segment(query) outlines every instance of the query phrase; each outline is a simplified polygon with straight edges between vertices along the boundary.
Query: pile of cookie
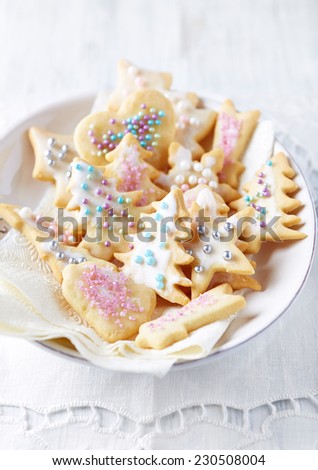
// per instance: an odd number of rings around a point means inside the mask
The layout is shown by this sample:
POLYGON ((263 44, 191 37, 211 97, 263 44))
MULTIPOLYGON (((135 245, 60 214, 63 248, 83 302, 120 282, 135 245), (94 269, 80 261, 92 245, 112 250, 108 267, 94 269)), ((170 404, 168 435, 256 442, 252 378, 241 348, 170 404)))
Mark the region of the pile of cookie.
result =
POLYGON ((90 114, 77 125, 73 135, 63 135, 33 127, 29 133, 35 156, 33 177, 56 185, 50 214, 35 213, 29 208, 0 204, 0 215, 34 245, 40 256, 49 264, 53 276, 61 285, 63 296, 78 315, 106 341, 134 340, 139 347, 161 349, 187 337, 192 331, 218 320, 225 319, 246 306, 242 289, 261 290, 261 285, 253 276, 257 267, 251 257, 267 242, 302 239, 305 235, 297 229, 302 220, 293 212, 302 205, 294 196, 298 188, 294 181, 295 173, 285 155, 280 152, 261 164, 256 176, 239 191, 240 176, 245 169, 242 159, 259 121, 259 111, 238 112, 230 100, 225 101, 218 112, 204 107, 196 93, 171 91, 171 74, 141 69, 126 61, 119 61, 117 87, 108 97, 104 110, 90 114))

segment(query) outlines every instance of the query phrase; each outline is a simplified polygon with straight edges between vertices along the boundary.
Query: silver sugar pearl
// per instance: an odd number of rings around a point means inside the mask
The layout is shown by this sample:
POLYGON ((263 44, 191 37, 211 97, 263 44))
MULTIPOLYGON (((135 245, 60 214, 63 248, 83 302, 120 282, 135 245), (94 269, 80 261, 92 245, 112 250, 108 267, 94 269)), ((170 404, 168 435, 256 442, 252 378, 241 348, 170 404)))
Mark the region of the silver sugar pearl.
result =
POLYGON ((51 251, 55 251, 56 250, 58 246, 58 242, 54 240, 49 243, 49 248, 51 251))
POLYGON ((68 259, 68 263, 71 264, 78 264, 78 261, 75 259, 77 258, 71 257, 68 259))
POLYGON ((193 250, 189 249, 185 251, 187 252, 186 253, 192 256, 193 254, 193 250))
POLYGON ((50 166, 54 166, 55 162, 53 159, 49 159, 48 161, 48 165, 50 166))
POLYGON ((224 229, 229 232, 233 230, 234 229, 234 225, 232 223, 228 222, 227 221, 224 225, 224 229))
POLYGON ((63 260, 65 258, 65 254, 61 251, 60 251, 56 253, 56 258, 60 260, 63 260))
POLYGON ((213 230, 212 235, 215 240, 219 240, 220 238, 220 233, 218 231, 214 231, 213 230))
POLYGON ((63 160, 65 158, 65 154, 63 152, 59 152, 58 154, 58 158, 61 160, 63 160))
POLYGON ((194 269, 195 272, 200 274, 201 273, 202 273, 204 269, 203 266, 199 265, 197 266, 195 266, 194 269))
POLYGON ((83 257, 81 257, 78 259, 78 263, 82 263, 87 261, 87 258, 83 257))
POLYGON ((53 137, 49 137, 47 142, 50 147, 54 147, 54 146, 56 142, 56 141, 53 137))
POLYGON ((64 154, 68 152, 69 148, 70 147, 66 144, 63 144, 61 148, 62 153, 64 154))
POLYGON ((223 252, 223 257, 225 261, 230 261, 232 258, 232 253, 229 251, 227 250, 223 252))
POLYGON ((72 173, 69 169, 66 173, 67 180, 68 179, 70 179, 72 175, 72 173))
POLYGON ((47 149, 44 154, 47 159, 48 157, 48 159, 52 157, 52 155, 53 155, 51 150, 47 149))
POLYGON ((197 231, 198 229, 198 233, 201 235, 204 235, 205 233, 205 226, 203 225, 199 225, 197 231))
POLYGON ((212 251, 212 246, 210 245, 204 245, 203 248, 203 252, 206 254, 210 254, 212 251))

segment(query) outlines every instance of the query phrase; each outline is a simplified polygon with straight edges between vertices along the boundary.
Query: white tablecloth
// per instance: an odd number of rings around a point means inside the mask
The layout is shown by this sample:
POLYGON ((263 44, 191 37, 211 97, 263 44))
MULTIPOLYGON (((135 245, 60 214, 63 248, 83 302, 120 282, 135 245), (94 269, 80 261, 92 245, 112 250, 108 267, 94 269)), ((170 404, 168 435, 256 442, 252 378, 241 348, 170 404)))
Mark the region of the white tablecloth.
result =
MULTIPOLYGON (((318 132, 317 81, 318 61, 315 51, 318 33, 315 27, 316 3, 310 0, 285 2, 244 0, 155 2, 151 0, 113 1, 82 0, 65 2, 32 0, 28 2, 3 0, 0 6, 0 54, 3 68, 0 77, 0 131, 39 105, 89 89, 108 88, 114 81, 114 66, 118 57, 127 57, 145 65, 170 69, 176 75, 176 87, 208 90, 236 98, 240 107, 258 106, 273 119, 282 139, 306 171, 318 198, 316 139, 318 132), (171 26, 166 30, 166 18, 171 18, 171 26)), ((312 272, 304 289, 291 308, 268 330, 239 348, 218 356, 202 367, 172 372, 163 379, 139 375, 113 373, 67 360, 21 340, 0 337, 0 448, 36 449, 209 448, 263 449, 268 448, 318 448, 318 335, 317 304, 318 254, 312 272)))

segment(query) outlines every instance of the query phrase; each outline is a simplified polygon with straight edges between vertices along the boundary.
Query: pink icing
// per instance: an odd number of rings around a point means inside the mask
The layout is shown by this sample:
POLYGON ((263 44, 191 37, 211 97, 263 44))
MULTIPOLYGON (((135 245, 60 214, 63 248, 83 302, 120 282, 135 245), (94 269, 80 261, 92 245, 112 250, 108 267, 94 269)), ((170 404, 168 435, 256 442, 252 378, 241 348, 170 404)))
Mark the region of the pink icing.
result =
POLYGON ((219 117, 220 123, 220 140, 219 145, 224 153, 225 160, 228 161, 236 145, 240 132, 242 123, 234 116, 223 112, 222 114, 221 112, 219 117))
POLYGON ((79 283, 79 287, 89 301, 90 306, 97 308, 100 315, 104 318, 114 318, 119 327, 123 327, 121 318, 127 318, 131 321, 135 321, 136 317, 132 314, 142 313, 145 309, 132 299, 132 292, 127 286, 128 279, 124 274, 112 270, 106 267, 100 268, 94 265, 85 269, 82 274, 79 283))
POLYGON ((215 304, 218 300, 215 296, 208 292, 202 294, 197 298, 193 300, 183 307, 175 311, 170 311, 165 315, 156 319, 156 320, 152 321, 149 325, 152 330, 159 329, 163 329, 170 323, 177 321, 182 318, 196 313, 196 307, 205 306, 210 306, 215 304))

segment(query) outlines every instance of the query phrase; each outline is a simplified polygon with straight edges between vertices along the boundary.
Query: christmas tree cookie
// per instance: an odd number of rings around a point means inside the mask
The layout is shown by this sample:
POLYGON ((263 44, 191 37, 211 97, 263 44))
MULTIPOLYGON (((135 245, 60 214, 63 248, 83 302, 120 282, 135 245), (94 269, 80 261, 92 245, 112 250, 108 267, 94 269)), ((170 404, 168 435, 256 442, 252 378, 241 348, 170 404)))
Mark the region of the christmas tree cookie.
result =
POLYGON ((181 190, 177 189, 172 191, 160 202, 152 204, 157 211, 148 215, 144 222, 149 226, 134 236, 132 241, 133 249, 127 253, 116 253, 114 257, 123 263, 122 272, 138 283, 142 283, 156 292, 159 296, 172 302, 184 305, 190 300, 178 286, 190 286, 191 282, 183 273, 180 266, 190 264, 194 258, 186 253, 178 239, 190 236, 182 228, 183 218, 188 218, 189 214, 185 207, 181 190))
POLYGON ((298 216, 290 213, 301 207, 301 202, 291 195, 299 189, 297 185, 293 180, 295 176, 295 172, 290 165, 287 157, 282 153, 278 153, 265 163, 260 169, 252 180, 244 186, 245 195, 242 198, 231 203, 231 207, 236 210, 240 210, 247 206, 253 209, 253 221, 244 231, 244 238, 248 243, 248 252, 257 254, 263 241, 277 241, 301 239, 307 236, 294 227, 300 224, 301 220, 298 216))

